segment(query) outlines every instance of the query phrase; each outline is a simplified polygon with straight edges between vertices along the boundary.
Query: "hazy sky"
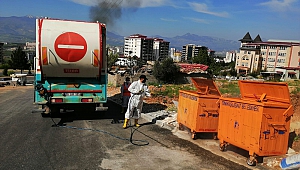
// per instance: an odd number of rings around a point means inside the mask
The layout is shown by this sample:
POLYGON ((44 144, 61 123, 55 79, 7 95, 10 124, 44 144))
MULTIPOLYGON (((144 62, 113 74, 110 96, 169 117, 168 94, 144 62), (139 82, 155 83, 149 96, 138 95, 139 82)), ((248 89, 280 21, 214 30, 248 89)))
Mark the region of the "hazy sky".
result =
POLYGON ((160 35, 167 37, 172 37, 189 33, 196 34, 202 36, 210 36, 234 40, 240 40, 248 31, 253 39, 259 34, 262 39, 300 40, 300 0, 0 0, 0 17, 33 15, 34 16, 46 16, 52 18, 89 21, 98 20, 107 24, 107 29, 112 32, 125 36, 138 33, 148 36, 160 35))

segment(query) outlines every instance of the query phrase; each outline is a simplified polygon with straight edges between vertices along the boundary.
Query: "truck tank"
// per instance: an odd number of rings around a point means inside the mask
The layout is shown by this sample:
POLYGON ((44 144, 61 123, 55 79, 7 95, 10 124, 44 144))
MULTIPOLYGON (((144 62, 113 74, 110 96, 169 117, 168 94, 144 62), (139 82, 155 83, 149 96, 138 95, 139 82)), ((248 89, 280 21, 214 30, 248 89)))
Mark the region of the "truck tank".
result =
POLYGON ((45 113, 57 111, 60 109, 89 108, 94 110, 107 102, 107 73, 106 36, 106 25, 98 22, 88 22, 64 20, 46 19, 36 19, 36 47, 35 70, 35 93, 34 102, 42 107, 39 108, 45 113))

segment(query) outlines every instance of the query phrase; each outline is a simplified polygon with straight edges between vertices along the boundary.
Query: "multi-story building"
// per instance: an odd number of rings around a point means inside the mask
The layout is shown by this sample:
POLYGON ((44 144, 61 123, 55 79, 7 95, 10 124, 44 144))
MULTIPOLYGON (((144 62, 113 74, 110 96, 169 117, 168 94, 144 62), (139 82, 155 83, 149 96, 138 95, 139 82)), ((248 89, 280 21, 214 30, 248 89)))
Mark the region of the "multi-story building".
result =
POLYGON ((228 51, 230 52, 226 52, 226 54, 224 60, 225 63, 229 63, 233 61, 236 61, 236 56, 237 52, 235 51, 228 51))
MULTIPOLYGON (((183 45, 182 51, 182 55, 181 59, 184 61, 190 61, 196 56, 198 56, 200 50, 207 47, 202 46, 200 46, 193 44, 188 44, 184 46, 183 45)), ((207 50, 209 56, 212 57, 214 56, 215 53, 216 52, 210 49, 207 50)))
POLYGON ((152 61, 162 60, 168 57, 169 50, 169 46, 170 42, 165 41, 162 39, 158 38, 154 38, 154 43, 153 47, 154 53, 154 57, 152 61))
POLYGON ((180 51, 176 51, 174 54, 174 58, 173 61, 176 62, 181 62, 181 58, 182 54, 180 51))
POLYGON ((237 53, 236 66, 237 73, 246 74, 254 72, 266 71, 271 72, 275 72, 276 67, 299 67, 300 65, 299 58, 300 60, 300 42, 293 41, 275 40, 269 40, 263 43, 259 35, 253 40, 248 32, 243 39, 239 40, 241 43, 240 51, 241 52, 237 53))
POLYGON ((3 47, 4 43, 1 43, 0 41, 0 63, 3 63, 3 47))
POLYGON ((135 56, 140 59, 145 63, 148 61, 154 61, 165 58, 168 56, 169 48, 169 42, 167 42, 162 39, 156 38, 149 38, 146 36, 139 34, 134 34, 127 37, 125 37, 124 46, 124 57, 133 57, 135 56))
POLYGON ((26 42, 25 47, 24 45, 24 50, 29 51, 35 51, 36 49, 36 43, 34 42, 26 42))

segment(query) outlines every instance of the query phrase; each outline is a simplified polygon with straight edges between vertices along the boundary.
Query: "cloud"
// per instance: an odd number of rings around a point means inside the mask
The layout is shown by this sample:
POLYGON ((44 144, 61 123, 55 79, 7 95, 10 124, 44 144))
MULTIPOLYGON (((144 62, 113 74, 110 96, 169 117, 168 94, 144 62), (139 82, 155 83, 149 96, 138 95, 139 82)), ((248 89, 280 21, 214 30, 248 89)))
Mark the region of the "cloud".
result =
POLYGON ((292 8, 293 8, 293 3, 299 1, 297 0, 270 0, 270 1, 262 3, 261 3, 258 5, 266 6, 272 9, 272 10, 279 11, 286 11, 292 8))
POLYGON ((186 17, 182 17, 185 19, 190 20, 194 22, 200 23, 209 24, 209 22, 207 20, 198 18, 186 17))
POLYGON ((161 18, 160 19, 160 20, 170 22, 177 22, 178 20, 171 19, 161 18))
POLYGON ((214 12, 209 10, 206 4, 202 3, 199 3, 191 2, 189 3, 188 3, 193 10, 197 12, 203 13, 216 16, 221 17, 227 17, 230 15, 226 12, 214 12))

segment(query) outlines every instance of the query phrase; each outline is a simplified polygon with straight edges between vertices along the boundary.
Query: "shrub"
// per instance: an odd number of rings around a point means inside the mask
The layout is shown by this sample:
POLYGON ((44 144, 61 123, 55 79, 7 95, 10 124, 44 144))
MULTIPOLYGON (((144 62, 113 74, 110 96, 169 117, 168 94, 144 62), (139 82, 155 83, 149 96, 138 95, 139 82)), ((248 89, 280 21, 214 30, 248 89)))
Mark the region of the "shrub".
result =
POLYGON ((157 61, 154 65, 153 72, 154 77, 160 82, 167 83, 173 83, 177 82, 177 76, 179 73, 179 67, 175 64, 174 64, 172 59, 170 58, 166 58, 166 59, 161 62, 161 63, 157 61))
POLYGON ((16 73, 12 70, 10 70, 9 72, 8 70, 8 75, 10 75, 16 73))
POLYGON ((3 71, 3 75, 6 76, 8 76, 8 68, 6 66, 3 71))

